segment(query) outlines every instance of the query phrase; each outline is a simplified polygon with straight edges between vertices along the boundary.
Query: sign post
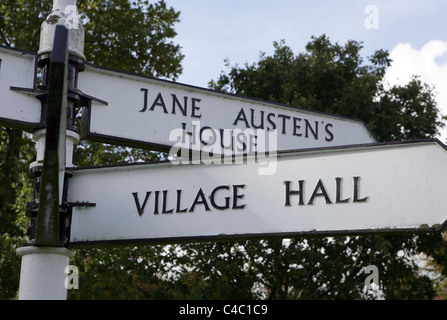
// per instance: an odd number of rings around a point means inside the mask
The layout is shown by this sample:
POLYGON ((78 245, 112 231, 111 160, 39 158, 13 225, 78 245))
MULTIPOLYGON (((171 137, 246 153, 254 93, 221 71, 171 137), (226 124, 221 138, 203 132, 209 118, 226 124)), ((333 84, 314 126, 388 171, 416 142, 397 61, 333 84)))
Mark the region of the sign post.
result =
POLYGON ((376 143, 376 139, 362 121, 297 107, 238 96, 201 88, 100 67, 86 63, 85 71, 79 76, 79 89, 85 94, 97 97, 88 108, 84 109, 82 130, 81 135, 88 140, 140 148, 150 148, 154 150, 168 151, 172 148, 182 148, 196 151, 209 150, 216 154, 231 155, 245 154, 260 151, 274 152, 278 151, 370 143, 376 143), (239 149, 238 142, 244 138, 243 147, 239 149))
POLYGON ((39 201, 39 208, 37 218, 37 235, 35 245, 60 246, 59 223, 59 216, 61 208, 65 171, 66 141, 67 97, 67 76, 68 52, 67 47, 68 33, 66 28, 62 26, 58 26, 56 30, 54 40, 55 46, 51 58, 50 64, 49 85, 47 102, 45 152, 44 158, 39 201))
POLYGON ((67 299, 66 271, 74 252, 71 248, 162 243, 186 241, 367 233, 440 231, 446 228, 447 195, 445 191, 447 147, 435 139, 409 142, 379 144, 364 123, 358 120, 227 94, 85 64, 83 52, 84 29, 77 19, 76 0, 53 0, 53 12, 42 25, 39 55, 0 47, 0 124, 33 131, 38 144, 37 160, 30 165, 30 171, 36 174, 36 197, 27 209, 32 223, 30 241, 16 251, 22 258, 19 299, 67 299), (82 135, 88 140, 166 151, 171 150, 206 151, 210 154, 229 155, 233 161, 221 163, 208 158, 199 165, 174 157, 167 162, 85 168, 73 168, 72 159, 73 146, 79 139, 74 123, 75 108, 82 104, 84 108, 82 135), (37 88, 35 83, 37 60, 44 65, 44 86, 37 88), (263 163, 262 152, 275 153, 275 158, 263 163), (77 73, 86 69, 79 78, 77 73))
POLYGON ((183 241, 277 237, 396 232, 424 232, 442 230, 446 224, 447 194, 444 187, 447 176, 447 169, 442 164, 447 161, 447 147, 436 140, 425 140, 417 142, 393 143, 279 153, 275 172, 269 175, 258 175, 259 163, 199 165, 174 165, 170 162, 89 168, 67 169, 73 175, 68 184, 68 199, 73 202, 88 203, 92 206, 73 207, 70 245, 74 247, 128 244, 167 243, 183 241))
POLYGON ((68 264, 68 260, 72 250, 61 247, 60 238, 60 212, 61 208, 63 181, 65 173, 65 141, 67 97, 67 65, 68 61, 67 40, 67 30, 60 25, 56 30, 54 39, 55 45, 51 58, 50 67, 50 74, 47 104, 45 152, 42 175, 36 229, 36 237, 33 246, 18 248, 18 253, 23 255, 21 277, 19 292, 19 299, 61 299, 66 295, 66 288, 64 287, 65 269, 68 264))
MULTIPOLYGON (((45 65, 44 72, 44 83, 41 95, 41 113, 46 115, 39 120, 41 129, 34 132, 38 143, 36 161, 30 165, 30 171, 35 175, 36 191, 37 197, 26 210, 31 217, 31 228, 30 241, 16 251, 22 258, 19 293, 19 300, 64 300, 67 296, 67 288, 66 283, 69 258, 73 256, 75 252, 67 247, 65 242, 64 223, 62 219, 65 176, 65 165, 72 166, 73 145, 79 140, 79 135, 74 131, 73 122, 74 109, 77 102, 71 91, 76 88, 77 74, 82 64, 83 54, 83 29, 79 25, 67 24, 67 18, 73 14, 66 9, 76 10, 76 0, 53 0, 53 10, 48 19, 52 17, 52 22, 45 21, 42 26, 39 59, 45 65), (56 15, 57 24, 53 23, 56 15)), ((35 90, 21 90, 36 94, 35 90)))

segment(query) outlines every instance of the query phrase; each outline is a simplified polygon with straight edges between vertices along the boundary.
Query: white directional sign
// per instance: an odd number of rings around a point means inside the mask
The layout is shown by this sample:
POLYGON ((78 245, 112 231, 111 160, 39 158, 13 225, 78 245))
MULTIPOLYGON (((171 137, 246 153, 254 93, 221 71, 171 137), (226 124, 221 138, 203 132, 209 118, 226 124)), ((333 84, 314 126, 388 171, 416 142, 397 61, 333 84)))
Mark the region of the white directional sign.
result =
POLYGON ((73 176, 68 183, 68 202, 91 206, 77 206, 73 207, 70 242, 75 247, 94 245, 112 245, 120 243, 162 243, 187 240, 240 238, 326 234, 354 234, 365 232, 435 231, 444 228, 447 217, 447 192, 445 186, 447 179, 447 148, 436 139, 408 143, 383 144, 280 153, 276 162, 267 164, 274 166, 269 175, 259 175, 260 164, 249 163, 228 165, 223 164, 205 165, 174 165, 169 162, 68 170, 73 176))
POLYGON ((36 54, 4 47, 0 45, 0 125, 25 129, 33 129, 40 126, 41 120, 41 104, 33 91, 35 88, 35 76, 37 64, 37 56, 36 54))
POLYGON ((91 107, 86 109, 83 118, 83 134, 86 139, 109 143, 123 144, 138 147, 150 147, 155 149, 168 150, 186 139, 187 149, 200 150, 209 145, 214 147, 213 151, 218 154, 239 154, 261 149, 269 151, 300 149, 371 143, 375 143, 376 139, 361 121, 284 105, 246 98, 181 84, 102 68, 87 64, 85 71, 79 74, 79 89, 84 93, 107 102, 106 104, 93 100, 91 107), (267 134, 267 138, 259 137, 267 134))

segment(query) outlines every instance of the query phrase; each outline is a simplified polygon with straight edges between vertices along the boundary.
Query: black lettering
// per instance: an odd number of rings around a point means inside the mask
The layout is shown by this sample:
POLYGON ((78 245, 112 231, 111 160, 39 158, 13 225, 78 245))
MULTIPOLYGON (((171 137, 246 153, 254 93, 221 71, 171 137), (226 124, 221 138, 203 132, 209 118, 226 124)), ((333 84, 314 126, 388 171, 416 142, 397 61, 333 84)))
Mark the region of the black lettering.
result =
POLYGON ((191 117, 200 118, 201 118, 202 115, 200 114, 196 114, 196 110, 197 111, 201 108, 197 106, 196 105, 196 101, 197 103, 201 101, 201 99, 193 98, 192 99, 192 112, 191 117))
POLYGON ((196 144, 196 125, 194 124, 192 124, 192 132, 188 132, 186 129, 186 123, 182 123, 182 143, 186 142, 185 141, 185 137, 186 137, 185 133, 192 137, 191 145, 192 144, 196 144))
POLYGON ((276 123, 270 118, 275 116, 275 114, 274 113, 270 113, 267 115, 267 119, 269 123, 271 125, 271 129, 270 127, 266 128, 269 130, 275 130, 276 128, 276 123))
POLYGON ((238 191, 239 188, 245 188, 245 185, 233 185, 233 205, 232 209, 241 209, 245 208, 246 204, 238 204, 238 199, 242 199, 244 196, 244 194, 239 194, 238 191))
POLYGON ((144 213, 144 209, 151 193, 150 191, 148 192, 146 192, 146 194, 145 198, 143 202, 143 204, 141 207, 138 197, 138 193, 136 192, 132 193, 132 194, 134 198, 138 213, 140 216, 144 213))
POLYGON ((173 98, 172 110, 172 114, 176 114, 175 108, 176 106, 177 105, 181 111, 183 115, 183 116, 187 116, 187 103, 188 97, 186 96, 184 96, 184 106, 181 105, 175 94, 171 94, 173 98))
POLYGON ((189 136, 193 136, 192 133, 193 132, 188 132, 186 129, 186 123, 182 123, 182 138, 181 142, 184 143, 185 143, 186 134, 191 135, 189 136))
POLYGON ((287 116, 282 114, 278 114, 278 118, 282 118, 282 134, 286 134, 286 120, 289 120, 290 118, 290 116, 287 116))
POLYGON ((154 214, 159 214, 159 207, 158 209, 159 205, 158 203, 159 201, 159 194, 160 192, 158 191, 153 192, 155 193, 155 199, 154 210, 154 214))
POLYGON ((144 91, 144 104, 143 109, 142 109, 138 112, 142 112, 146 111, 148 103, 148 89, 143 88, 142 87, 140 91, 144 91))
POLYGON ((257 150, 257 140, 258 136, 257 135, 253 135, 249 134, 248 139, 248 141, 247 141, 249 145, 248 150, 249 153, 255 153, 257 150))
MULTIPOLYGON (((213 145, 216 143, 217 139, 217 135, 213 128, 212 128, 208 126, 205 126, 201 128, 199 132, 200 132, 200 139, 201 143, 205 145, 209 145, 209 144, 213 145), (205 130, 209 130, 210 131, 212 135, 212 140, 204 141, 202 138, 203 133, 205 130)), ((211 136, 209 137, 210 139, 211 137, 211 136)))
POLYGON ((245 142, 244 141, 245 136, 244 133, 241 132, 236 135, 236 139, 238 143, 237 147, 237 151, 245 151, 247 147, 245 142), (239 147, 242 146, 242 148, 239 147))
POLYGON ((296 122, 303 120, 300 118, 293 117, 294 126, 293 131, 293 135, 298 136, 302 136, 302 133, 297 133, 297 129, 300 130, 301 128, 301 126, 296 124, 298 123, 296 122))
POLYGON ((162 214, 169 214, 173 213, 173 209, 167 210, 167 196, 168 190, 163 190, 163 201, 162 210, 162 214))
POLYGON ((326 123, 325 129, 326 133, 330 136, 326 136, 325 140, 329 142, 333 140, 334 138, 334 137, 333 133, 328 129, 333 127, 333 125, 329 123, 328 123, 327 125, 326 123))
POLYGON ((208 211, 210 211, 210 209, 205 196, 202 190, 203 189, 200 189, 189 211, 190 212, 194 212, 195 206, 198 204, 202 204, 205 206, 205 210, 208 211))
POLYGON ((305 119, 305 137, 308 138, 309 136, 309 130, 310 130, 315 140, 318 140, 318 121, 315 121, 315 131, 312 127, 307 119, 305 119))
POLYGON ((304 189, 304 180, 299 180, 298 182, 299 186, 299 190, 291 190, 291 185, 290 187, 291 181, 285 181, 286 189, 286 193, 285 191, 286 196, 285 201, 285 206, 291 206, 290 200, 290 196, 293 195, 299 195, 299 205, 304 205, 304 195, 303 197, 304 189))
POLYGON ((336 178, 336 203, 346 203, 350 201, 350 198, 344 199, 342 201, 341 197, 342 199, 342 178, 338 178, 340 177, 336 178))
POLYGON ((255 114, 255 110, 251 108, 251 123, 253 127, 253 128, 258 129, 263 129, 264 127, 264 111, 261 111, 261 121, 259 125, 257 125, 253 122, 255 122, 254 117, 255 119, 254 112, 255 114))
POLYGON ((368 199, 368 197, 365 197, 361 199, 359 197, 359 189, 360 177, 354 177, 354 197, 353 202, 366 202, 368 199))
POLYGON ((211 205, 215 208, 219 210, 222 210, 229 209, 230 203, 230 197, 225 197, 225 205, 218 205, 215 201, 215 195, 217 191, 222 189, 229 190, 230 188, 229 186, 223 185, 215 188, 212 192, 210 198, 211 205))
POLYGON ((318 197, 322 196, 325 198, 326 204, 330 204, 332 203, 327 193, 323 184, 322 180, 320 179, 317 184, 311 197, 308 203, 308 205, 313 205, 314 203, 315 198, 318 197))
POLYGON ((166 114, 168 113, 161 93, 158 93, 158 94, 150 109, 148 110, 153 111, 155 107, 156 106, 161 106, 166 114))
POLYGON ((237 125, 237 123, 241 120, 245 122, 245 126, 248 128, 250 128, 249 124, 247 119, 243 108, 241 108, 241 109, 237 116, 235 121, 234 121, 233 125, 237 125))
POLYGON ((180 204, 182 190, 177 190, 177 194, 176 211, 178 213, 182 213, 187 212, 187 211, 186 207, 185 209, 180 209, 181 205, 180 204))
POLYGON ((231 130, 219 129, 220 131, 221 142, 221 146, 223 149, 234 150, 234 142, 233 131, 231 130), (225 142, 229 142, 230 144, 231 145, 226 145, 225 142))

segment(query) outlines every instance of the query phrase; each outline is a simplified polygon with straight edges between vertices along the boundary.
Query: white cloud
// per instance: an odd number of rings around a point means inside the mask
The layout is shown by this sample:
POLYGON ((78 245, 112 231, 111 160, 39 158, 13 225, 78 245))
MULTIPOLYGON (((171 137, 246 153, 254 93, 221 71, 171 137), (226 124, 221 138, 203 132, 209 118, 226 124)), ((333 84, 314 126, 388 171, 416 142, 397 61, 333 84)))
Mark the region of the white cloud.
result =
MULTIPOLYGON (((420 50, 414 49, 410 43, 400 43, 393 48, 389 56, 393 61, 391 66, 386 72, 385 81, 392 85, 403 85, 407 83, 414 74, 420 76, 421 81, 435 87, 436 98, 437 104, 442 114, 447 115, 447 62, 439 63, 440 56, 444 58, 447 53, 447 41, 434 40, 427 42, 420 50)), ((444 129, 439 138, 444 142, 447 138, 447 128, 444 129)), ((441 59, 440 61, 446 61, 446 59, 441 59)))

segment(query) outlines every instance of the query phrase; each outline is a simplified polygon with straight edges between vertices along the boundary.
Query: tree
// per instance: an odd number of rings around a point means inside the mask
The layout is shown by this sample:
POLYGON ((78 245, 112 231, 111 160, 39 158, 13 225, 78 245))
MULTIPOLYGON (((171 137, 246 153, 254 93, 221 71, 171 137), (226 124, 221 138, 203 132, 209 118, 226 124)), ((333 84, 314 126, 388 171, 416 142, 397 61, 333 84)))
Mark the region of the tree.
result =
MULTIPOLYGON (((78 250, 72 263, 80 268, 80 290, 69 290, 70 299, 230 299, 234 298, 301 299, 354 299, 375 298, 373 293, 363 291, 364 275, 362 270, 369 264, 379 267, 381 285, 384 297, 391 299, 432 298, 434 294, 433 281, 418 273, 419 267, 411 257, 422 252, 431 256, 445 274, 445 242, 439 234, 429 235, 404 235, 267 239, 259 241, 195 243, 169 246, 151 246, 128 248, 78 250)), ((405 86, 386 87, 381 81, 390 61, 386 52, 378 50, 365 66, 360 56, 361 44, 352 40, 343 46, 331 43, 326 36, 312 38, 304 53, 296 55, 283 42, 275 43, 275 54, 270 57, 263 54, 257 63, 234 68, 209 85, 215 89, 362 119, 381 140, 409 139, 433 136, 442 125, 431 88, 415 78, 405 86)), ((179 75, 182 56, 179 47, 170 42, 175 33, 171 26, 178 21, 178 13, 160 1, 152 6, 146 1, 78 1, 83 21, 88 22, 85 52, 88 60, 103 66, 174 79, 179 75)), ((1 180, 0 209, 0 299, 13 298, 17 291, 20 260, 13 253, 25 238, 26 220, 23 214, 27 200, 31 200, 32 184, 26 174, 31 157, 35 154, 34 142, 23 132, 4 128, 0 133, 1 180)), ((1 0, 0 9, 0 43, 33 51, 37 50, 41 22, 51 9, 49 2, 39 2, 1 0)), ((75 150, 75 164, 82 166, 151 159, 160 156, 147 151, 83 142, 75 150)))
MULTIPOLYGON (((88 61, 103 66, 153 76, 176 79, 182 70, 181 63, 183 57, 180 46, 171 41, 177 35, 173 27, 179 20, 179 12, 167 7, 164 1, 151 2, 142 0, 136 1, 119 0, 97 1, 77 0, 82 22, 87 24, 85 47, 85 54, 88 61)), ((29 166, 36 154, 35 143, 29 134, 16 129, 0 128, 0 274, 0 299, 14 298, 18 288, 20 261, 14 250, 27 240, 26 233, 28 219, 24 214, 27 202, 32 199, 33 183, 28 174, 29 166)), ((52 9, 52 1, 1 0, 0 7, 0 44, 34 52, 38 52, 41 25, 52 9)), ((79 166, 95 165, 130 161, 158 159, 161 155, 149 151, 124 148, 82 141, 75 149, 74 163, 79 166)), ((98 253, 94 250, 78 252, 76 263, 88 269, 97 262, 113 260, 118 253, 114 250, 98 253)), ((90 298, 101 287, 103 278, 95 282, 84 282, 84 292, 90 292, 90 298)), ((122 249, 121 254, 126 255, 130 249, 122 249)), ((155 251, 159 248, 150 248, 155 251)))
MULTIPOLYGON (((360 53, 362 46, 359 42, 349 41, 343 46, 331 43, 327 36, 323 35, 309 41, 305 52, 295 55, 284 41, 274 43, 275 52, 271 57, 261 53, 258 63, 230 67, 229 71, 210 83, 210 88, 236 94, 362 119, 380 141, 405 140, 434 137, 446 118, 440 115, 434 96, 433 89, 415 77, 405 86, 390 86, 382 81, 386 70, 391 64, 387 51, 378 50, 369 59, 369 63, 364 65, 360 53)), ((376 265, 380 271, 381 288, 386 299, 429 299, 435 296, 432 280, 418 272, 419 268, 412 258, 424 250, 436 256, 439 263, 445 263, 445 241, 440 234, 424 235, 401 235, 339 237, 279 240, 265 240, 257 242, 235 243, 235 247, 243 247, 265 290, 267 299, 299 298, 304 299, 347 299, 374 298, 372 293, 363 291, 365 275, 361 273, 367 265, 376 265)), ((218 250, 215 255, 224 254, 218 250)), ((208 261, 214 260, 208 255, 208 261)))
POLYGON ((85 53, 89 60, 102 66, 157 77, 164 77, 175 80, 182 71, 181 62, 184 57, 181 53, 180 46, 168 40, 173 38, 177 35, 172 25, 178 22, 180 13, 171 8, 167 8, 166 4, 163 0, 150 5, 148 1, 114 0, 116 1, 78 1, 82 19, 86 20, 88 26, 85 40, 86 44, 85 53))
POLYGON ((387 52, 378 49, 370 59, 370 64, 364 65, 360 52, 362 48, 361 42, 348 41, 346 45, 332 44, 327 36, 318 37, 313 37, 311 42, 306 46, 306 52, 294 56, 293 51, 283 41, 274 43, 275 52, 271 58, 262 53, 258 62, 251 65, 247 64, 242 68, 237 65, 231 68, 228 74, 222 73, 217 81, 210 81, 210 88, 230 92, 235 94, 288 104, 363 120, 380 141, 403 140, 434 137, 444 125, 443 118, 439 114, 432 88, 422 82, 416 77, 405 86, 397 86, 387 89, 386 84, 382 82, 386 69, 391 63, 387 52))

